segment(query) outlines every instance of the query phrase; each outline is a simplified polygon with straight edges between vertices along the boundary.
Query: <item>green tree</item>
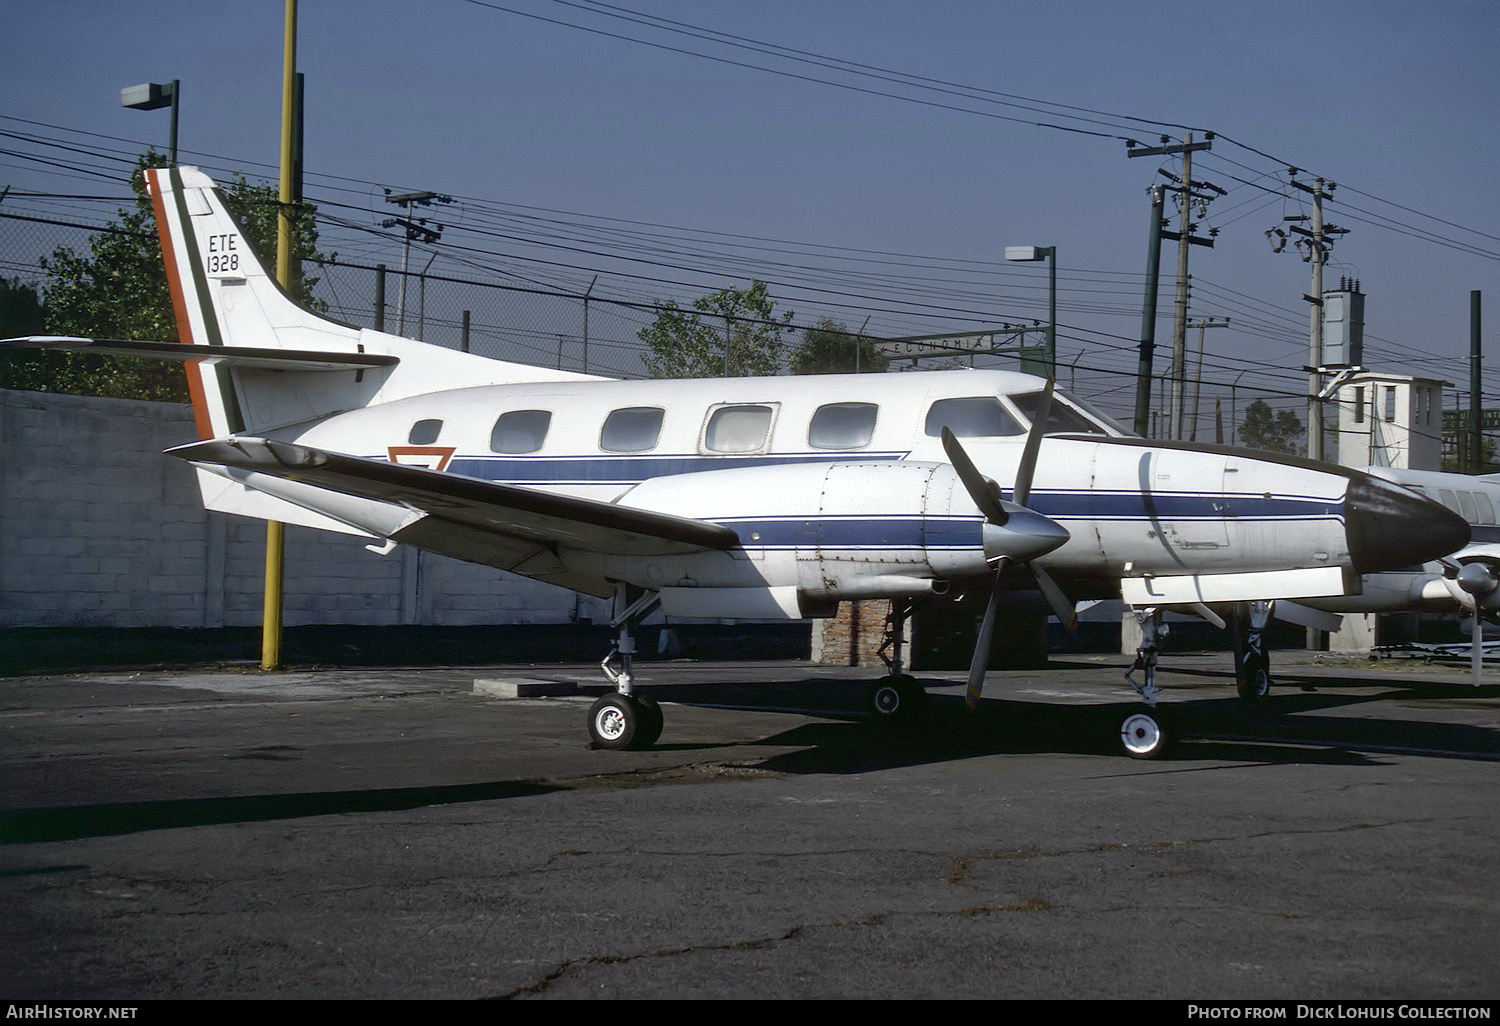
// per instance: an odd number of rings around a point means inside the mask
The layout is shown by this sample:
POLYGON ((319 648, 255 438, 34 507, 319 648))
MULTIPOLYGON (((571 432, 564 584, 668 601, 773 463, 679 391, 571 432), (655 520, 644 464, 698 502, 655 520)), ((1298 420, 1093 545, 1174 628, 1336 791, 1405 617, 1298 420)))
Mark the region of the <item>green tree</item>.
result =
MULTIPOLYGON (((18 279, 0 278, 0 339, 40 334, 46 331, 45 311, 34 287, 18 279)), ((25 388, 24 384, 16 383, 35 379, 45 374, 44 362, 51 355, 40 351, 26 351, 16 350, 0 361, 0 388, 25 388)))
POLYGON ((875 372, 887 370, 888 360, 876 347, 873 339, 853 333, 842 323, 826 317, 804 330, 801 344, 791 353, 790 370, 795 374, 850 373, 856 371, 856 361, 861 372, 875 372))
POLYGON ((45 331, 45 312, 34 287, 18 279, 0 278, 0 338, 9 338, 37 334, 45 331))
MULTIPOLYGON (((164 156, 149 150, 138 162, 130 183, 136 197, 133 208, 120 210, 117 221, 94 234, 85 254, 63 246, 40 262, 47 276, 41 300, 46 313, 45 333, 124 340, 173 341, 179 340, 151 204, 141 171, 166 164, 164 156)), ((0 384, 11 388, 184 402, 188 400, 184 375, 177 363, 55 352, 13 355, 0 363, 0 384)), ((241 222, 250 243, 266 266, 275 268, 278 198, 273 187, 252 185, 236 174, 225 192, 227 206, 241 222)), ((294 267, 320 264, 327 259, 318 252, 313 207, 303 204, 294 218, 294 267)), ((298 269, 289 292, 301 302, 319 309, 327 306, 310 299, 315 279, 298 269)))
POLYGON ((774 375, 780 371, 785 347, 783 337, 794 314, 790 311, 778 314, 764 282, 755 280, 749 289, 729 288, 695 299, 689 311, 670 301, 662 306, 654 322, 636 333, 652 352, 644 358, 645 369, 652 377, 667 378, 774 375), (729 354, 726 361, 726 334, 729 354))
POLYGON ((1250 447, 1267 451, 1297 455, 1302 449, 1296 443, 1303 432, 1303 424, 1296 414, 1289 410, 1273 411, 1267 402, 1257 399, 1246 408, 1244 420, 1238 431, 1240 440, 1250 447))

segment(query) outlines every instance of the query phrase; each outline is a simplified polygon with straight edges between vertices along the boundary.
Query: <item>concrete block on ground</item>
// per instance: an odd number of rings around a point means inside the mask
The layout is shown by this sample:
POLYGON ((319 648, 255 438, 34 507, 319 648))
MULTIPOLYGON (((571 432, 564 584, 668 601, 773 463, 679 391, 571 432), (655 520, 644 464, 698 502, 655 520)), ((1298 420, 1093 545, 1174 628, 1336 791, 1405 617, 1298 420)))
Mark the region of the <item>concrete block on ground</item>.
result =
POLYGON ((578 682, 554 678, 522 677, 507 677, 503 678, 475 678, 472 692, 478 696, 505 699, 572 696, 582 694, 578 682))

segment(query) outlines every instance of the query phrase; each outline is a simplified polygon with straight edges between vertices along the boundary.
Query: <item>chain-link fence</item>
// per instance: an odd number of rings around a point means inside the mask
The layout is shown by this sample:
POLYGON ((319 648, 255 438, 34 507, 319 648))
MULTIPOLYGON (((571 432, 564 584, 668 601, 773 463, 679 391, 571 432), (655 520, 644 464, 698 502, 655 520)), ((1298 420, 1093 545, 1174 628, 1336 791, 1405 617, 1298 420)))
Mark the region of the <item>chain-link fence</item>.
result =
POLYGON ((328 305, 330 314, 348 322, 496 359, 611 376, 634 377, 642 375, 641 357, 646 348, 636 334, 652 322, 659 308, 655 306, 432 273, 407 271, 385 266, 337 261, 320 266, 316 292, 328 305))
MULTIPOLYGON (((414 247, 404 255, 398 239, 382 236, 377 247, 354 245, 362 259, 335 258, 308 270, 315 295, 336 319, 502 360, 617 377, 644 377, 651 350, 641 335, 667 307, 656 301, 619 297, 642 294, 640 283, 597 276, 587 289, 574 290, 545 283, 546 272, 494 270, 473 274, 462 254, 437 247, 414 247), (390 263, 376 262, 391 253, 390 263)), ((1093 340, 1075 335, 1063 326, 1057 344, 1081 347, 1057 355, 1058 384, 1128 427, 1134 420, 1137 383, 1134 344, 1124 339, 1093 340)), ((0 210, 0 276, 43 293, 47 277, 40 261, 62 247, 86 254, 97 232, 121 230, 109 225, 37 216, 0 210)), ((1306 400, 1242 373, 1188 408, 1193 440, 1236 442, 1236 428, 1250 400, 1272 394, 1275 405, 1295 408, 1306 400)), ((971 366, 1015 369, 1028 363, 1040 328, 996 325, 989 334, 998 347, 992 351, 967 350, 945 357, 891 361, 894 370, 971 366)), ((700 314, 706 326, 729 321, 772 328, 788 347, 796 347, 809 330, 870 323, 919 325, 919 319, 897 322, 877 301, 868 313, 845 305, 832 317, 781 322, 700 314)), ((1153 410, 1146 434, 1159 437, 1168 431, 1164 410, 1170 375, 1160 347, 1152 382, 1153 410)), ((933 316, 929 336, 953 335, 953 325, 933 316)), ((853 350, 875 333, 849 331, 853 350)), ((986 336, 985 329, 973 329, 968 337, 986 336)))

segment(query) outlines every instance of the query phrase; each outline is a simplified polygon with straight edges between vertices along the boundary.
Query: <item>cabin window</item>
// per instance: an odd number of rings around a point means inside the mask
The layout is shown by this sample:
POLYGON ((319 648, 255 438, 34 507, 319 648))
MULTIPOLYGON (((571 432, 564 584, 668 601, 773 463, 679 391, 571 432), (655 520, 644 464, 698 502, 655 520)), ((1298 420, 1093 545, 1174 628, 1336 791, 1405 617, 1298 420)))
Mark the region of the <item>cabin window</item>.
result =
POLYGON ((664 413, 663 409, 652 407, 630 407, 613 410, 606 419, 600 437, 600 449, 611 452, 639 452, 654 448, 658 441, 664 413))
POLYGON ((1493 524, 1496 522, 1494 508, 1488 496, 1482 493, 1475 493, 1475 498, 1477 502, 1479 511, 1479 519, 1477 522, 1483 524, 1493 524))
POLYGON ((1363 386, 1355 387, 1354 394, 1354 401, 1353 405, 1354 423, 1364 423, 1365 419, 1364 413, 1365 403, 1365 390, 1363 386))
POLYGON ((435 443, 439 436, 444 422, 439 419, 425 419, 416 422, 411 429, 408 438, 408 445, 429 445, 435 443))
POLYGON ((1003 408, 998 398, 991 396, 945 399, 934 402, 930 408, 926 419, 925 434, 937 438, 945 425, 959 438, 1013 436, 1026 433, 1017 420, 1003 408))
POLYGON ((491 432, 490 448, 492 452, 508 454, 523 454, 536 452, 542 448, 550 424, 551 412, 543 410, 521 410, 504 413, 498 418, 491 432))
POLYGON ((1454 491, 1447 489, 1439 489, 1440 503, 1453 512, 1461 515, 1461 509, 1459 505, 1454 491))
MULTIPOLYGON (((1061 402, 1055 396, 1049 407, 1047 421, 1043 428, 1044 433, 1064 432, 1071 433, 1102 434, 1101 426, 1091 421, 1072 408, 1061 402)), ((1035 421, 1042 394, 1040 391, 1032 393, 1013 395, 1009 397, 1011 401, 1028 420, 1035 421)))
POLYGON ((747 404, 719 407, 710 413, 704 432, 704 448, 710 452, 731 453, 743 453, 760 451, 767 445, 774 410, 770 405, 747 404))
POLYGON ((809 430, 809 443, 811 447, 823 449, 857 449, 868 445, 872 437, 878 408, 875 404, 858 402, 825 404, 816 410, 811 420, 809 430))
POLYGON ((1466 491, 1459 491, 1457 495, 1459 502, 1461 515, 1469 524, 1476 524, 1478 512, 1474 499, 1474 494, 1466 491))

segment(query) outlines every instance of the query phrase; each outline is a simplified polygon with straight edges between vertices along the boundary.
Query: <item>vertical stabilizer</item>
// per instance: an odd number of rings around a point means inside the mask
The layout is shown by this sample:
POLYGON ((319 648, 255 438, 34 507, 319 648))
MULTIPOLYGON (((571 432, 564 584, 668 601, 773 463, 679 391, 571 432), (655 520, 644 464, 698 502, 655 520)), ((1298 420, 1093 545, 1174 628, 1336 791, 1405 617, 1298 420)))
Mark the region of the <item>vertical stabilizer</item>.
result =
POLYGON ((584 375, 497 361, 345 324, 305 309, 289 297, 262 264, 211 179, 193 166, 146 170, 181 343, 203 348, 205 358, 186 364, 198 431, 204 439, 237 434, 268 434, 293 425, 305 425, 330 415, 394 399, 461 386, 591 378, 584 375), (379 355, 397 358, 388 366, 372 369, 288 371, 255 366, 231 357, 236 347, 281 351, 379 355))

